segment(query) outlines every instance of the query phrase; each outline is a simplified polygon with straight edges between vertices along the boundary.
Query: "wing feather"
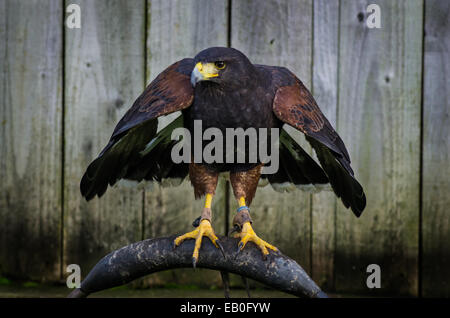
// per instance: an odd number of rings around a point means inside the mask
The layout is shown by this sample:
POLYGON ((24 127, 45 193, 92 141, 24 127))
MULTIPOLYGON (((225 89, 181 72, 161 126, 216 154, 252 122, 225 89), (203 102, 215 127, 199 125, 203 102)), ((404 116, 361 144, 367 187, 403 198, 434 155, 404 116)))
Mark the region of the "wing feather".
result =
POLYGON ((347 150, 342 140, 327 119, 323 114, 314 99, 312 95, 303 84, 301 81, 296 78, 294 84, 286 86, 279 87, 276 92, 273 104, 273 109, 275 114, 279 119, 288 124, 301 131, 306 135, 322 143, 344 160, 343 165, 353 176, 353 172, 350 166, 351 161, 347 150))
POLYGON ((194 96, 193 88, 190 82, 190 74, 194 66, 193 59, 183 59, 170 66, 156 77, 136 100, 116 126, 108 144, 88 167, 82 178, 80 185, 80 190, 83 196, 88 200, 92 199, 95 195, 102 196, 107 189, 108 185, 112 185, 122 178, 140 181, 141 179, 161 181, 165 178, 183 178, 188 173, 185 165, 176 165, 166 158, 175 142, 170 140, 170 130, 183 124, 182 116, 175 119, 169 126, 157 134, 158 117, 164 115, 187 108, 192 104, 194 96), (152 147, 147 146, 154 140, 152 147))
POLYGON ((366 198, 362 187, 354 177, 354 173, 351 167, 350 157, 344 143, 322 112, 318 106, 312 95, 299 79, 291 72, 285 68, 272 67, 270 70, 272 77, 272 85, 275 92, 273 104, 273 111, 276 117, 283 122, 290 125, 304 133, 308 142, 312 145, 336 195, 341 198, 345 206, 351 208, 355 215, 360 216, 366 204, 366 198))
POLYGON ((112 138, 119 135, 133 127, 142 123, 148 120, 172 113, 176 111, 182 110, 188 107, 192 104, 194 96, 194 91, 190 81, 190 74, 194 67, 194 61, 190 58, 186 58, 173 64, 157 76, 146 88, 119 122, 113 132, 112 138))

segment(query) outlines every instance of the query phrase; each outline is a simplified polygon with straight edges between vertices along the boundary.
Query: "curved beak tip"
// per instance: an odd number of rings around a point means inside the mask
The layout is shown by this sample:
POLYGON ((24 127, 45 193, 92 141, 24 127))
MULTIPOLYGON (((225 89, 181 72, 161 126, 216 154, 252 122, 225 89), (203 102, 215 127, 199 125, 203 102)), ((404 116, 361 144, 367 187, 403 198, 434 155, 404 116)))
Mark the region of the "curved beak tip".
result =
POLYGON ((199 61, 195 66, 191 74, 191 83, 193 87, 200 81, 209 80, 213 80, 211 79, 219 76, 218 71, 215 67, 213 63, 207 63, 203 64, 199 61))
POLYGON ((191 76, 190 80, 193 87, 195 87, 196 83, 202 80, 203 78, 202 74, 199 71, 197 67, 195 67, 191 74, 191 76))

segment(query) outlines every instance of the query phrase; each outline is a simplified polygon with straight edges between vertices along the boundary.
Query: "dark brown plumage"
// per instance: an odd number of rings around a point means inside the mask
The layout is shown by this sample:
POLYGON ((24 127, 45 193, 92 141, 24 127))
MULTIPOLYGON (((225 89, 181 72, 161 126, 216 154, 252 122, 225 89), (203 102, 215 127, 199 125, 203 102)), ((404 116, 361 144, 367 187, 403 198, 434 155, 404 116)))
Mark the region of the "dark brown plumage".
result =
POLYGON ((250 206, 256 192, 259 179, 260 179, 263 164, 254 167, 248 170, 244 171, 237 171, 231 174, 230 175, 230 181, 233 191, 235 197, 237 198, 244 197, 247 205, 250 206))
POLYGON ((193 131, 193 120, 203 120, 203 129, 215 127, 222 131, 228 128, 280 128, 280 168, 276 174, 260 176, 274 186, 289 183, 299 186, 308 184, 319 185, 330 183, 337 196, 359 217, 367 203, 361 186, 354 177, 349 155, 342 140, 320 110, 311 94, 298 78, 286 68, 253 64, 239 51, 229 48, 210 48, 199 53, 194 59, 186 58, 171 65, 151 82, 116 126, 109 142, 97 158, 89 166, 81 181, 80 187, 82 195, 89 201, 96 195, 100 196, 106 191, 108 184, 112 185, 120 179, 160 181, 169 178, 183 179, 189 174, 196 197, 215 191, 218 173, 229 170, 234 191, 237 197, 244 191, 249 202, 253 198, 260 175, 260 165, 252 163, 236 164, 211 164, 191 165, 183 163, 175 164, 170 157, 171 149, 178 141, 170 139, 172 131, 179 127, 185 127, 193 131), (305 134, 318 156, 319 163, 313 160, 281 127, 285 124, 289 124, 305 134), (227 66, 222 69, 217 68, 218 75, 193 84, 193 70, 197 63, 214 63, 218 61, 227 66), (157 134, 157 117, 181 110, 182 115, 157 134))
POLYGON ((200 164, 190 163, 189 166, 189 178, 194 188, 194 194, 196 199, 202 197, 207 193, 214 194, 217 186, 218 180, 219 175, 215 169, 212 169, 205 165, 200 164))
MULTIPOLYGON (((217 248, 221 248, 220 242, 212 228, 211 202, 217 186, 220 172, 229 172, 233 192, 240 206, 232 223, 240 238, 238 251, 242 250, 249 240, 259 247, 264 257, 277 248, 259 238, 253 230, 248 206, 252 203, 260 179, 265 179, 277 190, 283 191, 286 185, 299 187, 306 185, 316 187, 329 183, 345 206, 351 208, 356 216, 360 216, 366 204, 365 194, 361 186, 354 177, 349 155, 342 140, 320 110, 311 94, 298 78, 286 68, 252 64, 245 55, 235 49, 215 47, 204 50, 193 59, 187 58, 177 62, 170 66, 153 80, 116 126, 108 144, 88 167, 80 183, 81 194, 88 200, 104 194, 108 187, 121 179, 162 181, 166 179, 182 180, 188 175, 193 186, 196 199, 206 194, 205 205, 195 230, 177 237, 173 243, 177 246, 187 239, 196 239, 193 255, 193 267, 196 265, 203 236, 207 236, 217 248), (181 140, 172 140, 171 135, 176 128, 186 127, 195 137, 195 120, 201 121, 203 131, 211 127, 225 135, 228 128, 247 130, 256 128, 258 141, 252 141, 258 148, 262 137, 259 133, 259 128, 280 128, 279 143, 279 168, 275 173, 262 175, 263 161, 259 156, 256 162, 249 160, 249 143, 243 149, 233 148, 229 154, 236 157, 239 151, 245 151, 247 161, 239 163, 228 163, 225 144, 219 150, 219 162, 175 163, 171 155, 174 147, 180 145, 181 140), (317 154, 319 164, 282 128, 286 123, 303 132, 317 154), (158 117, 180 110, 182 114, 158 132, 158 117)), ((191 145, 191 150, 195 150, 196 139, 191 145)))

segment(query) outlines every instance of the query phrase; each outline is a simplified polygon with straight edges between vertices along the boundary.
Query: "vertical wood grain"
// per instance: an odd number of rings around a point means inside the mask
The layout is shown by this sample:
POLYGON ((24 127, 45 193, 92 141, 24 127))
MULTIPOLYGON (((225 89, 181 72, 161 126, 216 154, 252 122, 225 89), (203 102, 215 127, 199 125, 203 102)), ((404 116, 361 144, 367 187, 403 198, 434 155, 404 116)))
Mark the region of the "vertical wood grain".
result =
POLYGON ((450 3, 445 1, 434 1, 427 0, 425 4, 425 34, 423 121, 423 175, 422 192, 423 196, 422 205, 422 258, 422 295, 426 297, 450 297, 450 248, 448 243, 450 239, 450 218, 448 212, 450 205, 450 114, 450 3))
MULTIPOLYGON (((114 126, 147 84, 168 65, 184 57, 192 57, 202 49, 212 46, 227 46, 227 33, 231 27, 231 45, 247 54, 253 63, 287 66, 310 88, 320 107, 347 145, 357 177, 365 189, 369 204, 359 220, 332 193, 308 194, 300 192, 279 194, 268 187, 258 189, 252 208, 255 230, 262 237, 299 262, 326 291, 418 295, 418 271, 422 269, 422 294, 429 297, 450 295, 450 251, 448 247, 450 222, 447 211, 449 205, 450 111, 450 50, 449 5, 446 1, 426 0, 424 58, 422 157, 422 268, 418 267, 419 227, 420 120, 423 7, 421 0, 376 1, 381 7, 382 29, 368 29, 366 7, 374 1, 352 0, 232 1, 231 26, 227 23, 228 0, 175 1, 151 0, 116 1, 0 0, 0 275, 44 281, 57 281, 68 263, 81 264, 83 277, 101 257, 113 249, 139 239, 190 231, 192 222, 201 212, 204 200, 195 200, 188 180, 178 187, 168 188, 152 185, 143 193, 142 188, 119 186, 109 190, 102 198, 86 203, 79 193, 79 181, 87 166, 107 143, 114 126), (78 3, 82 11, 82 28, 70 30, 63 26, 63 12, 69 3, 78 3), (381 265, 381 290, 369 290, 366 286, 368 264, 381 265)), ((150 276, 153 284, 192 283, 208 286, 220 283, 220 274, 204 270, 176 270, 150 276)), ((213 225, 217 234, 224 234, 224 183, 222 179, 213 203, 213 225)), ((291 133, 310 151, 302 136, 290 128, 291 133)), ((237 205, 231 195, 231 219, 237 205)), ((174 116, 160 120, 164 126, 174 116)))
MULTIPOLYGON (((147 11, 147 83, 151 82, 159 73, 174 62, 186 57, 193 57, 203 49, 214 46, 227 46, 228 21, 227 0, 175 1, 156 0, 148 2, 147 11)), ((155 184, 149 189, 145 189, 145 238, 184 233, 193 230, 192 221, 201 214, 205 199, 195 200, 193 189, 188 178, 178 187, 163 187, 155 184)), ((190 270, 174 270, 150 276, 151 283, 193 283, 210 286, 221 281, 218 272, 203 270, 196 270, 195 276, 190 270)), ((224 221, 224 200, 223 181, 217 186, 217 192, 212 204, 212 225, 217 234, 223 235, 224 221)), ((159 119, 160 125, 159 129, 178 116, 179 112, 159 119)))
MULTIPOLYGON (((311 84, 312 39, 312 1, 308 0, 303 1, 233 1, 231 16, 231 46, 241 51, 248 56, 251 62, 260 64, 284 66, 293 71, 309 88, 311 84)), ((297 261, 309 272, 310 268, 311 220, 310 215, 311 195, 298 190, 291 193, 277 193, 269 185, 257 190, 256 195, 251 207, 251 212, 254 223, 254 229, 259 236, 278 247, 283 252, 297 261)), ((292 128, 288 131, 299 140, 303 137, 292 128)), ((238 205, 231 194, 232 202, 230 206, 233 211, 238 205)), ((234 215, 232 211, 231 219, 234 215)))
POLYGON ((80 195, 79 182, 88 165, 99 153, 107 143, 114 128, 121 117, 143 90, 144 86, 145 36, 145 4, 144 0, 122 1, 89 1, 70 1, 80 5, 82 20, 81 29, 66 29, 65 55, 65 130, 64 231, 64 264, 75 263, 81 265, 82 275, 87 274, 91 267, 103 256, 116 248, 141 239, 143 192, 137 189, 120 186, 108 189, 105 195, 88 202, 80 195))
POLYGON ((61 166, 62 64, 62 9, 61 2, 53 1, 0 1, 0 8, 0 131, 0 275, 24 278, 43 281, 59 279, 60 272, 61 166))
MULTIPOLYGON (((339 0, 316 0, 314 3, 314 30, 313 77, 312 92, 320 108, 332 125, 336 128, 337 102, 337 95, 338 91, 337 82, 338 73, 339 7, 339 0)), ((312 210, 312 278, 323 289, 328 291, 334 289, 334 262, 336 195, 331 191, 324 191, 313 195, 312 210)))
POLYGON ((338 292, 367 292, 399 295, 403 294, 418 295, 418 254, 419 206, 420 126, 422 49, 422 1, 378 1, 381 11, 381 29, 369 29, 365 22, 367 17, 366 8, 372 1, 354 1, 342 0, 340 11, 340 35, 338 129, 349 150, 356 176, 363 186, 367 195, 367 207, 362 216, 357 218, 339 202, 337 211, 336 278, 336 288, 338 292), (368 275, 366 271, 368 264, 378 264, 381 268, 381 289, 369 290, 366 285, 368 275))

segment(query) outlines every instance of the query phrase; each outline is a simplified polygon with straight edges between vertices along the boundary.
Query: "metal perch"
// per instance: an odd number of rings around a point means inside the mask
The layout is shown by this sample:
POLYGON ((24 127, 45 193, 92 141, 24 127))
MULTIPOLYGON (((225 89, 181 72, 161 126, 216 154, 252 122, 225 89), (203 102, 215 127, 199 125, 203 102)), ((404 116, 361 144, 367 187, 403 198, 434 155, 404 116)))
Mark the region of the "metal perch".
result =
MULTIPOLYGON (((68 298, 81 298, 93 293, 128 283, 140 277, 163 270, 187 267, 192 267, 192 251, 194 247, 194 240, 189 240, 174 249, 173 243, 175 236, 161 238, 149 239, 134 243, 114 251, 107 255, 98 262, 83 281, 80 287, 69 294, 68 298)), ((262 257, 260 251, 251 243, 240 253, 236 255, 237 239, 226 237, 220 237, 226 257, 207 239, 203 240, 197 267, 230 272, 253 279, 278 290, 301 297, 318 298, 323 298, 327 297, 298 264, 293 260, 279 252, 268 254, 266 261, 262 257)))

